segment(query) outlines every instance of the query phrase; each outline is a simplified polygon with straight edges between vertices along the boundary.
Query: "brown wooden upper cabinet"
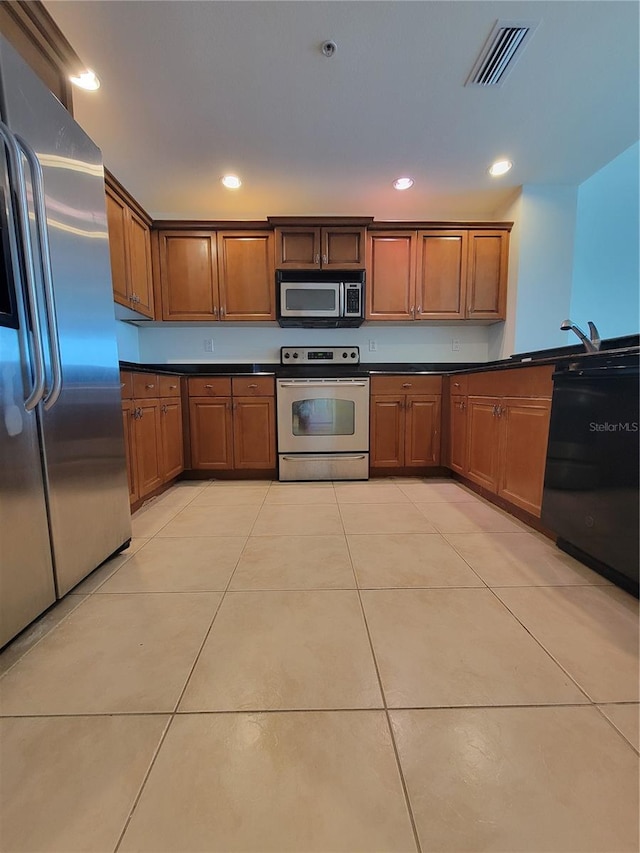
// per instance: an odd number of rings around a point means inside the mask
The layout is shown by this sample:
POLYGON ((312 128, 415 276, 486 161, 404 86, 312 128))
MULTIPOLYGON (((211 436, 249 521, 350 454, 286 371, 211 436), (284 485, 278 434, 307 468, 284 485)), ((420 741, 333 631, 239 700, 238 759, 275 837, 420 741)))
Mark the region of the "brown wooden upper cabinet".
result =
POLYGON ((267 229, 263 231, 209 231, 163 230, 157 232, 158 250, 158 264, 163 320, 275 320, 275 282, 273 252, 273 233, 267 229))
POLYGON ((106 189, 106 202, 113 289, 115 301, 148 317, 154 318, 154 308, 150 232, 149 225, 107 184, 106 189))
POLYGON ((367 265, 368 275, 366 320, 450 320, 471 319, 496 320, 505 319, 509 230, 505 229, 485 230, 455 229, 435 229, 370 232, 368 240, 367 265))
POLYGON ((276 247, 276 265, 278 269, 365 269, 366 228, 356 226, 288 226, 275 229, 276 247))

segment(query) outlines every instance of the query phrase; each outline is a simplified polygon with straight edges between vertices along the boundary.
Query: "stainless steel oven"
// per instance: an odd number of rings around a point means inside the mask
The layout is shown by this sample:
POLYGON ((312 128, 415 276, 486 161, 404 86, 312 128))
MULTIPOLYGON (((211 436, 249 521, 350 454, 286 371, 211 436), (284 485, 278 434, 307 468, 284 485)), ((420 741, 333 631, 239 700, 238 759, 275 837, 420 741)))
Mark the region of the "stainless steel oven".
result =
POLYGON ((357 348, 326 347, 322 349, 300 348, 283 348, 280 359, 285 364, 294 364, 291 375, 277 379, 277 400, 279 480, 368 479, 369 462, 369 376, 348 375, 347 364, 358 364, 357 348), (302 373, 319 373, 318 364, 323 364, 322 375, 295 375, 302 373), (333 369, 324 364, 334 365, 333 369))

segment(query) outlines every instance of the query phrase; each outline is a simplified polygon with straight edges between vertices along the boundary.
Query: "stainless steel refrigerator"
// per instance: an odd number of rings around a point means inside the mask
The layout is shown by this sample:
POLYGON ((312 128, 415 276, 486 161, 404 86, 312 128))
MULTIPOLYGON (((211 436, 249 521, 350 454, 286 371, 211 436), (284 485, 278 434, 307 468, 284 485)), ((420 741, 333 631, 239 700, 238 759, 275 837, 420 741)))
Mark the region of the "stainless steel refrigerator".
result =
POLYGON ((0 37, 0 609, 0 647, 107 558, 127 544, 131 536, 118 367, 101 152, 6 41, 0 37))

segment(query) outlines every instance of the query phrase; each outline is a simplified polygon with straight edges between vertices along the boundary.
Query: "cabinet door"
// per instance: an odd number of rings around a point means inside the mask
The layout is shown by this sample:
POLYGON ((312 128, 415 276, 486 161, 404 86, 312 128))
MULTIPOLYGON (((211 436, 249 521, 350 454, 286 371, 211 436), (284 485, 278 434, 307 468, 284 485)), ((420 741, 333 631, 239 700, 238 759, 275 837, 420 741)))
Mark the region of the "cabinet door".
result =
POLYGON ((415 302, 415 260, 416 232, 386 232, 378 234, 370 234, 368 239, 367 280, 367 303, 366 320, 409 320, 414 318, 415 302))
POLYGON ((276 266, 280 269, 318 269, 320 265, 320 227, 304 227, 275 228, 276 250, 276 266))
POLYGON ((406 399, 406 414, 405 465, 417 467, 440 465, 440 443, 441 397, 433 395, 408 395, 406 399))
POLYGON ((233 433, 231 403, 231 398, 207 398, 191 397, 189 401, 190 416, 191 463, 193 469, 224 470, 233 468, 233 433))
POLYGON ((217 259, 215 232, 200 232, 164 231, 159 233, 159 266, 162 300, 162 319, 167 320, 217 320, 219 315, 217 259))
POLYGON ((458 472, 463 474, 467 472, 466 461, 467 407, 466 397, 459 395, 455 395, 450 398, 449 419, 449 467, 458 472))
POLYGON ((133 298, 132 307, 137 311, 153 319, 154 314, 150 231, 145 222, 130 210, 129 215, 129 265, 131 294, 133 298))
POLYGON ((342 227, 322 227, 321 232, 321 265, 323 269, 364 269, 365 265, 366 228, 362 227, 342 227))
POLYGON ((133 400, 129 399, 122 402, 123 429, 125 444, 125 453, 130 503, 134 503, 138 499, 137 476, 135 465, 136 454, 134 421, 135 413, 135 406, 133 400))
POLYGON ((465 316, 466 277, 467 271, 467 235, 465 231, 420 231, 418 234, 416 300, 416 317, 420 319, 459 319, 465 316))
POLYGON ((162 442, 162 472, 163 482, 173 479, 184 470, 183 430, 182 425, 182 406, 179 398, 166 398, 161 401, 161 417, 160 415, 162 442))
POLYGON ((239 469, 271 469, 276 467, 275 413, 275 402, 273 397, 241 397, 233 399, 233 426, 234 468, 239 469))
POLYGON ((218 232, 217 239, 218 263, 221 319, 232 320, 275 320, 275 277, 273 255, 273 234, 269 232, 260 232, 218 232))
POLYGON ((501 438, 501 467, 498 494, 516 505, 538 517, 540 516, 550 417, 551 401, 542 399, 507 399, 500 400, 501 412, 500 418, 501 438))
POLYGON ((467 303, 467 318, 500 320, 506 318, 506 298, 509 232, 496 230, 494 231, 468 231, 467 303))
POLYGON ((126 306, 131 307, 129 283, 129 264, 127 244, 128 210, 127 206, 106 187, 106 204, 113 293, 115 301, 126 306))
POLYGON ((470 479, 496 493, 498 485, 499 443, 498 420, 496 414, 498 402, 496 398, 475 397, 468 396, 467 438, 467 475, 470 479))
POLYGON ((134 420, 135 440, 135 459, 138 487, 138 497, 142 498, 161 485, 163 481, 161 472, 162 454, 160 414, 160 401, 156 399, 139 399, 134 401, 139 417, 134 420))
POLYGON ((370 467, 378 467, 391 468, 404 466, 405 448, 405 395, 387 396, 371 396, 370 427, 370 467))

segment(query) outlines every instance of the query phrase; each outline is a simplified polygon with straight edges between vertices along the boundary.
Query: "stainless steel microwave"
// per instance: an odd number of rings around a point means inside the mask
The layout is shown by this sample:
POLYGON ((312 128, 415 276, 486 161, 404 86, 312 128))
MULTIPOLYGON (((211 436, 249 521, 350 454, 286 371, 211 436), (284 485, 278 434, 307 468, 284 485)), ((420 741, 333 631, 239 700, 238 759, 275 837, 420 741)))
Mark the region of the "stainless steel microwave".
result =
POLYGON ((327 328, 344 327, 355 327, 361 325, 364 319, 364 289, 365 275, 364 271, 346 271, 340 272, 279 270, 276 275, 278 321, 281 326, 323 327, 327 328))

